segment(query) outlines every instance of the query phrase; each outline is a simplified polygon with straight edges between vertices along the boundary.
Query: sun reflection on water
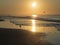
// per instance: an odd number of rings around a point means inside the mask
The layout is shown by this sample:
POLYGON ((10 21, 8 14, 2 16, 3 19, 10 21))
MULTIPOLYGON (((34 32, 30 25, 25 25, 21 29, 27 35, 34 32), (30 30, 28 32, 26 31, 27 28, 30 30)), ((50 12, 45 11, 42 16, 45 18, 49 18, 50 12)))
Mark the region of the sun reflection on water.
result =
POLYGON ((36 32, 36 25, 35 20, 32 20, 32 32, 36 32))

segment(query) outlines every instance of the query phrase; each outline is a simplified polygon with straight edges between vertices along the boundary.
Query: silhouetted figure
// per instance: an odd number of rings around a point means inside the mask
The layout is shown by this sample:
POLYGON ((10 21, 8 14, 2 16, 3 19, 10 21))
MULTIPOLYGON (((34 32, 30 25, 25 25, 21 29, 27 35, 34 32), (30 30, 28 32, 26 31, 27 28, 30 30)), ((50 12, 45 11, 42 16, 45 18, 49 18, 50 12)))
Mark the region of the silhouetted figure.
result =
POLYGON ((20 30, 22 26, 22 25, 23 24, 18 25, 20 26, 20 30))

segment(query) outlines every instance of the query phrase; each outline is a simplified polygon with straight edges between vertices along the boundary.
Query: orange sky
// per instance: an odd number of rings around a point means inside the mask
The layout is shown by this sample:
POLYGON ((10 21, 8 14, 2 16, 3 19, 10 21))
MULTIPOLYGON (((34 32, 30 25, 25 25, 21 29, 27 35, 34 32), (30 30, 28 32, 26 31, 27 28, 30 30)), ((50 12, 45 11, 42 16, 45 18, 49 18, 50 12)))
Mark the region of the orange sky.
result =
POLYGON ((32 0, 34 1, 30 0, 0 0, 0 14, 5 14, 18 15, 26 15, 37 14, 60 14, 60 0, 32 0), (35 2, 36 2, 36 7, 32 8, 32 3, 35 2), (35 8, 35 9, 34 10, 34 8, 35 8), (45 12, 46 13, 44 13, 44 12, 45 12))

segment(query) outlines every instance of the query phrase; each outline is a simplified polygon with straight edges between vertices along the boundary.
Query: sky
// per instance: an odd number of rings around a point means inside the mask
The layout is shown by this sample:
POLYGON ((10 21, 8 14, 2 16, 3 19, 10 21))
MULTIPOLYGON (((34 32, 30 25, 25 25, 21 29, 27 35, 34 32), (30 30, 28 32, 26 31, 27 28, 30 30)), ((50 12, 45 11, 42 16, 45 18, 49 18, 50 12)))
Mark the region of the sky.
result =
POLYGON ((9 15, 7 14, 12 15, 26 15, 39 14, 60 14, 60 0, 0 0, 0 14, 2 14, 9 15), (33 2, 36 2, 36 7, 32 7, 33 2))

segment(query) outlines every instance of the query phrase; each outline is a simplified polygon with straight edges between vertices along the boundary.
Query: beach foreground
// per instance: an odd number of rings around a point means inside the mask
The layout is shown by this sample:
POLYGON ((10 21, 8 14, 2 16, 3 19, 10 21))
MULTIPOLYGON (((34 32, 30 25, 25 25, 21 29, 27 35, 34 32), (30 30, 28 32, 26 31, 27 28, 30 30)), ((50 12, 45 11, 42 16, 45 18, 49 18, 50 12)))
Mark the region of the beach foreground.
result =
POLYGON ((54 45, 50 43, 44 39, 43 38, 44 37, 46 37, 46 34, 44 33, 35 33, 21 29, 11 29, 7 28, 9 29, 5 28, 0 28, 0 43, 1 41, 0 45, 54 45), (41 38, 42 37, 42 40, 41 38))

